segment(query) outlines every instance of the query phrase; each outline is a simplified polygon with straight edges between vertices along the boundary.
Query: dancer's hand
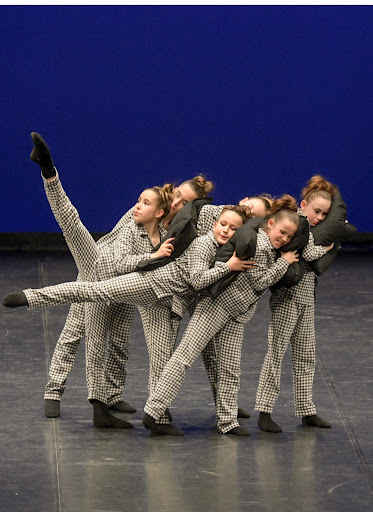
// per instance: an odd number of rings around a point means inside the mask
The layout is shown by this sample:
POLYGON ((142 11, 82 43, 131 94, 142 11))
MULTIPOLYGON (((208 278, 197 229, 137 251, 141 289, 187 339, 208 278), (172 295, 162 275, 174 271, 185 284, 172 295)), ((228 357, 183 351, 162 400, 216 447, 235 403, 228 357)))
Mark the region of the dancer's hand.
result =
POLYGON ((250 269, 255 267, 256 265, 255 261, 242 260, 241 258, 237 257, 236 252, 236 250, 231 257, 227 262, 227 264, 229 267, 231 271, 242 271, 250 269))
POLYGON ((334 246, 334 242, 328 246, 324 246, 324 248, 327 252, 331 250, 334 246))
POLYGON ((299 261, 299 255, 297 251, 288 251, 286 252, 281 252, 281 257, 286 260, 290 264, 294 263, 299 261))
POLYGON ((155 253, 152 253, 151 258, 155 258, 162 257, 167 256, 165 257, 170 257, 173 251, 174 251, 174 247, 172 243, 171 243, 175 238, 176 237, 172 237, 163 242, 163 243, 155 253))

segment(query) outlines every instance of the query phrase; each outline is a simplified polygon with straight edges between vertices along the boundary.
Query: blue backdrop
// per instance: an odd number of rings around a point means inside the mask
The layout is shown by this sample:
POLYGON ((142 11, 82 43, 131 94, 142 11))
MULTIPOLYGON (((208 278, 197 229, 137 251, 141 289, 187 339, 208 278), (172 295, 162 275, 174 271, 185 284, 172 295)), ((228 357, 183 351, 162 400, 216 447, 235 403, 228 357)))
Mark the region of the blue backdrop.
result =
POLYGON ((59 231, 45 198, 38 167, 28 159, 32 146, 30 131, 40 132, 49 144, 66 190, 91 232, 108 231, 135 200, 144 187, 169 181, 179 182, 201 172, 216 183, 215 203, 235 202, 246 195, 268 192, 275 195, 287 192, 299 197, 301 188, 312 174, 320 172, 339 186, 349 210, 349 219, 363 232, 373 232, 371 209, 372 184, 373 58, 373 6, 2 6, 0 12, 1 90, 2 232, 50 232, 59 231))

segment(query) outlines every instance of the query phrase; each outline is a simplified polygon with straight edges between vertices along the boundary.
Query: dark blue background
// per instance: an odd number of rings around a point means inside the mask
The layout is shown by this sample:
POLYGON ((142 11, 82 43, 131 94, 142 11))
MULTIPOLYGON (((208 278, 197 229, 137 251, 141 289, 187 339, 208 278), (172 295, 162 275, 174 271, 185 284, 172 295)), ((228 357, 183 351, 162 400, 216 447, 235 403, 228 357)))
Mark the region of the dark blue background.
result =
POLYGON ((91 232, 108 231, 135 200, 144 187, 169 181, 180 182, 202 171, 216 183, 215 203, 233 202, 248 194, 288 192, 298 197, 302 187, 312 174, 320 172, 339 186, 349 210, 349 218, 362 232, 371 232, 373 83, 372 77, 373 10, 370 6, 47 6, 0 6, 1 98, 2 232, 59 231, 43 193, 38 167, 28 159, 32 146, 29 132, 41 132, 51 149, 65 188, 91 232))

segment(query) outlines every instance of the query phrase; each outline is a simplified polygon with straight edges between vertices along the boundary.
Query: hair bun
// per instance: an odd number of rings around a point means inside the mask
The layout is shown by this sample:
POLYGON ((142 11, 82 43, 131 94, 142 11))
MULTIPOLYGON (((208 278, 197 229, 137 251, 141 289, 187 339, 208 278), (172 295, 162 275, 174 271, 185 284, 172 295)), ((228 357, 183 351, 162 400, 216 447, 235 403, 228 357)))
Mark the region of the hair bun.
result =
POLYGON ((297 203, 294 197, 288 194, 284 194, 283 196, 273 201, 271 209, 271 215, 277 214, 276 213, 280 210, 286 209, 292 211, 297 212, 298 208, 297 203))

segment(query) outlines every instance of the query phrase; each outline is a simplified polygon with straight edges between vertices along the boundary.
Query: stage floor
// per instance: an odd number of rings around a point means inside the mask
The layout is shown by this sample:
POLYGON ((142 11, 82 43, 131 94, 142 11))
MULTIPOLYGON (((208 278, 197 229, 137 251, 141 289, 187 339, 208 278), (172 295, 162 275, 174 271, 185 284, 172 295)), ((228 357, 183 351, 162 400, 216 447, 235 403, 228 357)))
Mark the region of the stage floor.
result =
MULTIPOLYGON (((152 436, 142 426, 142 409, 147 397, 148 360, 141 324, 138 314, 133 327, 125 398, 139 409, 132 415, 117 415, 134 423, 134 430, 97 430, 92 425, 92 408, 86 398, 83 342, 62 400, 60 419, 49 419, 44 416, 43 394, 53 350, 68 311, 67 306, 34 310, 1 308, 0 324, 1 342, 1 429, 0 512, 226 512, 297 512, 370 512, 373 508, 373 254, 368 251, 340 253, 333 267, 319 281, 316 315, 317 339, 317 368, 314 386, 314 399, 319 415, 333 423, 332 429, 304 428, 294 414, 292 392, 290 354, 286 355, 283 367, 282 389, 273 416, 285 431, 281 434, 269 434, 259 430, 253 405, 259 373, 266 349, 266 333, 269 321, 268 291, 263 297, 252 320, 245 328, 241 387, 238 404, 251 412, 252 418, 240 422, 252 432, 250 438, 218 434, 214 428, 214 409, 208 381, 200 357, 188 373, 183 386, 171 409, 175 424, 185 430, 184 438, 152 436)), ((2 295, 28 287, 36 287, 76 279, 74 262, 67 252, 45 253, 2 252, 0 256, 2 295)))

